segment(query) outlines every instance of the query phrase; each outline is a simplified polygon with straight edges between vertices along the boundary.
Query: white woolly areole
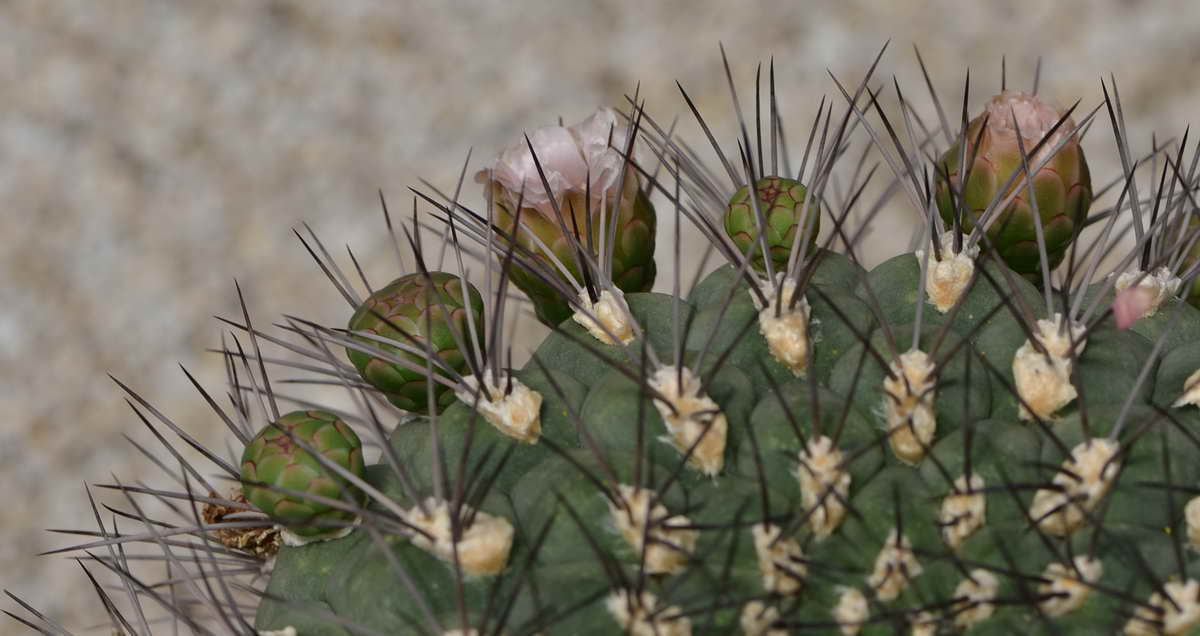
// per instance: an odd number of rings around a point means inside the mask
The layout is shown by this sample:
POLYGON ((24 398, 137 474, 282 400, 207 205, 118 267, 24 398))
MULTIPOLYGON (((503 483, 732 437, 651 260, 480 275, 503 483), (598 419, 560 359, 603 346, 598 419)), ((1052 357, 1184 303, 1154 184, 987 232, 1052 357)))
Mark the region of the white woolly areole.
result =
POLYGON ((951 549, 956 550, 986 522, 986 498, 984 493, 985 481, 977 472, 972 474, 969 483, 965 475, 956 478, 953 484, 955 490, 943 499, 938 518, 938 522, 942 536, 951 549))
POLYGON ((1172 405, 1176 408, 1189 405, 1200 405, 1200 368, 1189 376, 1184 384, 1184 393, 1172 405))
POLYGON ((297 629, 291 626, 288 626, 280 630, 260 630, 257 632, 258 636, 298 636, 297 629))
POLYGON ((782 595, 796 594, 802 589, 803 579, 807 574, 807 568, 804 562, 804 555, 800 545, 794 538, 780 538, 781 531, 780 527, 765 523, 760 523, 752 527, 753 539, 764 589, 769 592, 782 595))
MULTIPOLYGON (((604 200, 612 201, 615 197, 614 189, 625 161, 622 156, 626 143, 628 129, 611 108, 601 108, 586 120, 568 127, 550 126, 537 129, 528 135, 528 144, 524 138, 501 152, 493 170, 478 173, 476 182, 492 181, 502 186, 500 203, 514 207, 519 199, 523 206, 534 209, 549 219, 555 219, 554 201, 561 205, 567 194, 590 192, 596 210, 604 200), (548 193, 537 168, 539 163, 551 188, 548 193)), ((631 170, 626 180, 637 178, 631 170)))
POLYGON ((999 581, 996 576, 986 569, 975 569, 970 572, 969 577, 960 582, 956 587, 953 596, 961 600, 951 607, 955 615, 954 621, 955 626, 964 631, 991 617, 995 610, 995 606, 992 602, 998 593, 999 581))
POLYGON ((1039 603, 1041 611, 1051 617, 1058 617, 1077 610, 1085 603, 1092 590, 1090 585, 1098 581, 1103 576, 1103 567, 1100 560, 1081 555, 1073 559, 1074 569, 1058 562, 1050 563, 1042 574, 1042 578, 1047 579, 1049 583, 1042 583, 1039 587, 1039 595, 1047 598, 1039 603))
POLYGON ((1125 634, 1132 636, 1156 636, 1161 634, 1172 635, 1187 633, 1200 622, 1200 602, 1196 601, 1200 593, 1200 583, 1190 578, 1185 582, 1174 581, 1165 583, 1162 590, 1152 593, 1148 603, 1149 607, 1138 605, 1134 615, 1126 625, 1125 634))
MULTIPOLYGON (((454 563, 457 554, 457 561, 464 573, 471 576, 483 576, 497 574, 506 567, 513 540, 513 528, 507 519, 476 510, 470 526, 460 528, 460 535, 456 542, 452 532, 450 503, 430 497, 425 500, 426 515, 418 505, 405 513, 402 518, 408 524, 422 531, 411 533, 411 540, 414 545, 449 563, 454 563)), ((463 504, 460 508, 460 519, 470 519, 473 511, 463 504)))
MULTIPOLYGON (((964 238, 962 251, 954 251, 954 231, 947 231, 940 236, 941 256, 940 260, 936 250, 929 253, 925 276, 926 302, 932 305, 941 313, 947 313, 959 300, 969 285, 973 277, 975 268, 974 261, 979 252, 978 246, 968 246, 964 238)), ((915 255, 919 264, 925 263, 925 250, 916 250, 915 255)))
POLYGON ((648 591, 643 591, 639 599, 628 590, 620 589, 610 594, 606 601, 606 609, 627 636, 690 636, 692 632, 690 620, 685 616, 679 616, 683 612, 676 606, 662 606, 656 596, 648 591))
POLYGON ((1191 499, 1186 505, 1184 509, 1189 547, 1194 550, 1200 551, 1200 496, 1191 499))
POLYGON ((834 619, 840 626, 840 631, 843 636, 855 636, 870 617, 868 602, 864 594, 856 588, 842 587, 838 591, 839 595, 837 603, 831 612, 834 619))
POLYGON ((889 433, 889 441, 895 455, 906 464, 915 465, 922 461, 933 439, 936 429, 936 416, 934 410, 936 371, 935 366, 927 354, 916 348, 902 354, 889 365, 893 376, 884 378, 883 410, 886 416, 889 433))
POLYGON ((478 636, 479 634, 478 630, 474 628, 466 629, 456 628, 443 632, 442 636, 478 636))
POLYGON ((688 463, 708 476, 716 476, 723 468, 728 425, 726 417, 716 402, 705 394, 700 393, 701 381, 689 368, 678 369, 673 366, 663 366, 656 370, 648 381, 650 386, 669 401, 669 405, 657 397, 653 402, 671 435, 670 442, 682 453, 686 453, 695 446, 688 463))
POLYGON ((1111 488, 1120 468, 1120 461, 1115 458, 1119 448, 1116 442, 1101 438, 1092 438, 1076 446, 1072 451, 1072 455, 1063 462, 1062 469, 1053 476, 1052 483, 1057 489, 1040 489, 1036 491, 1029 514, 1044 532, 1057 536, 1068 536, 1085 522, 1086 514, 1090 513, 1111 488))
POLYGON ((1149 306, 1143 317, 1153 316, 1161 306, 1165 302, 1179 291, 1182 282, 1180 278, 1174 276, 1170 269, 1166 267, 1162 267, 1150 273, 1145 273, 1140 270, 1123 273, 1118 276, 1115 283, 1115 291, 1119 294, 1133 285, 1137 280, 1137 287, 1151 292, 1149 306))
POLYGON ((923 611, 914 615, 909 622, 911 630, 909 636, 937 636, 939 622, 935 615, 927 611, 923 611))
POLYGON ((645 571, 650 574, 672 574, 681 571, 694 551, 699 532, 691 529, 678 528, 672 529, 671 525, 682 526, 691 525, 687 516, 673 515, 660 503, 650 504, 656 495, 654 491, 629 485, 620 484, 615 494, 621 499, 622 506, 609 502, 609 507, 616 527, 637 554, 645 553, 644 564, 645 571))
POLYGON ((1020 407, 1019 418, 1032 421, 1034 413, 1041 420, 1049 417, 1076 398, 1077 392, 1071 381, 1072 363, 1070 352, 1072 335, 1076 338, 1075 357, 1082 355, 1087 340, 1082 335, 1085 327, 1077 323, 1061 329, 1063 318, 1061 314, 1055 313, 1052 319, 1039 319, 1035 336, 1047 353, 1039 352, 1028 339, 1015 353, 1012 365, 1016 389, 1024 402, 1020 407))
POLYGON ((771 353, 774 359, 786 367, 797 377, 806 376, 811 346, 808 334, 811 308, 806 298, 801 296, 792 307, 792 301, 796 294, 796 281, 786 277, 781 284, 773 284, 764 289, 764 293, 767 297, 765 307, 756 296, 752 295, 755 305, 759 310, 758 318, 759 330, 768 344, 771 353))
POLYGON ((508 372, 501 372, 501 377, 494 380, 490 369, 485 369, 482 382, 474 375, 463 377, 462 385, 455 390, 456 397, 465 404, 473 407, 491 424, 502 433, 523 443, 537 443, 541 433, 540 412, 542 397, 540 393, 529 388, 516 378, 511 376, 512 391, 505 396, 504 390, 510 380, 508 372), (476 393, 482 390, 482 394, 476 403, 476 393))
POLYGON ((623 294, 618 290, 615 294, 608 289, 600 291, 599 299, 594 303, 590 300, 587 290, 580 291, 579 302, 587 311, 576 310, 572 315, 572 320, 586 328, 591 335, 604 344, 612 345, 619 344, 626 345, 634 340, 633 324, 634 320, 624 300, 623 294))
POLYGON ((911 541, 905 536, 899 535, 894 527, 889 534, 887 540, 877 556, 872 573, 868 577, 867 582, 874 590, 877 598, 882 601, 889 602, 896 599, 906 588, 909 582, 921 574, 923 569, 912 550, 911 541))
MULTIPOLYGON (((1016 138, 1018 127, 1026 153, 1033 153, 1034 148, 1058 121, 1062 114, 1058 108, 1041 100, 1037 96, 1017 91, 1005 91, 991 100, 985 108, 988 116, 987 133, 993 137, 993 144, 1018 148, 1016 138), (1015 114, 1016 128, 1013 120, 1015 114)), ((1028 160, 1031 171, 1036 170, 1038 165, 1050 156, 1063 138, 1074 134, 1076 126, 1072 119, 1067 119, 1042 146, 1037 153, 1031 155, 1028 160)))
POLYGON ((277 524, 273 527, 279 531, 281 541, 285 545, 291 547, 300 547, 311 544, 334 540, 346 537, 354 531, 362 522, 362 517, 355 517, 354 521, 345 527, 336 529, 324 534, 313 536, 302 536, 295 533, 290 530, 285 526, 277 524))
POLYGON ((821 540, 833 533, 845 518, 851 476, 843 466, 843 455, 829 437, 823 436, 809 439, 799 454, 799 463, 796 473, 800 486, 804 512, 817 540, 821 540))
POLYGON ((780 619, 780 613, 777 608, 767 605, 760 601, 751 601, 744 606, 740 616, 740 625, 744 636, 787 636, 787 630, 778 628, 771 628, 772 624, 780 619))

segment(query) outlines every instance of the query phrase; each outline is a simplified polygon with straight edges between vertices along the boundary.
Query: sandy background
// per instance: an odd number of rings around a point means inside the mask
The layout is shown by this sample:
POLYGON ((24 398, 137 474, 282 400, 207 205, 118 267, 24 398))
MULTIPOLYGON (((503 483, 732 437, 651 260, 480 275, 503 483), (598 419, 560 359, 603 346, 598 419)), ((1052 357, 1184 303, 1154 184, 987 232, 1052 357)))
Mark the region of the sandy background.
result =
MULTIPOLYGON (((381 187, 401 210, 418 175, 449 189, 472 145, 479 165, 526 128, 584 117, 599 104, 615 104, 640 81, 650 111, 667 120, 683 107, 672 81, 679 79, 729 142, 732 130, 717 45, 722 40, 747 91, 755 61, 774 55, 784 102, 803 130, 822 94, 837 95, 824 69, 855 83, 884 40, 893 39, 880 79, 895 73, 914 96, 921 90, 910 44, 920 44, 938 85, 956 103, 967 66, 979 87, 973 106, 998 87, 1001 55, 1007 54, 1011 83, 1027 87, 1037 55, 1045 56, 1043 94, 1099 104, 1101 74, 1116 74, 1135 141, 1146 149, 1151 129, 1174 135, 1200 113, 1200 4, 1193 2, 922 3, 845 1, 825 3, 586 2, 250 2, 118 0, 9 0, 0 4, 0 406, 0 476, 7 498, 0 511, 0 586, 28 599, 73 629, 87 626, 103 615, 74 562, 32 555, 67 542, 40 529, 91 525, 82 484, 116 475, 127 482, 152 473, 121 436, 147 437, 106 374, 128 382, 201 439, 221 445, 222 427, 175 366, 181 362, 216 392, 222 380, 219 359, 202 351, 219 343, 221 331, 211 315, 235 315, 234 277, 241 282, 260 324, 287 312, 341 324, 349 311, 289 231, 305 220, 336 250, 351 244, 374 281, 395 275, 375 195, 381 187)), ((1106 132, 1086 145, 1099 181, 1116 171, 1106 132)), ((868 252, 874 263, 899 249, 891 242, 868 252)), ((15 623, 0 621, 0 633, 19 632, 15 623)))

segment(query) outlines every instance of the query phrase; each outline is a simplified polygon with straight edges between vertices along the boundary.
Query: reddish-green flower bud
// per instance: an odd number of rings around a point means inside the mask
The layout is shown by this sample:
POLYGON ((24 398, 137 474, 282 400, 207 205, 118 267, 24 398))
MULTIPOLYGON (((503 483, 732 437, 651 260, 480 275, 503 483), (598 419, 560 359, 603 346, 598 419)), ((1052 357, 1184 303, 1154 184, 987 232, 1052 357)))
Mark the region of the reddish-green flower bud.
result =
POLYGON ((353 520, 354 514, 314 500, 306 495, 357 503, 362 502, 362 492, 331 468, 325 465, 299 444, 298 440, 322 457, 358 477, 363 477, 365 473, 361 442, 353 430, 333 414, 316 410, 291 412, 263 428, 245 448, 241 462, 241 478, 246 500, 293 533, 303 537, 312 537, 338 531, 337 523, 353 520))
POLYGON ((1041 285, 1041 267, 1034 213, 1034 200, 1041 219, 1050 269, 1062 262, 1073 237, 1084 220, 1092 199, 1090 175, 1073 120, 1067 119, 1038 147, 1062 116, 1062 112, 1033 95, 1009 91, 996 96, 989 102, 985 114, 971 121, 964 135, 942 157, 938 166, 936 198, 941 216, 946 223, 951 223, 959 206, 964 210, 961 227, 969 232, 993 202, 1001 202, 1013 194, 1011 202, 993 215, 987 233, 991 245, 1011 269, 1041 285), (966 161, 974 159, 959 199, 964 142, 966 161), (1021 144, 1026 154, 1032 185, 1032 197, 1023 175, 1021 144), (1014 174, 1020 175, 1008 189, 1003 188, 1014 174))
MULTIPOLYGON (((364 344, 411 362, 414 368, 388 362, 362 351, 347 349, 348 357, 365 381, 382 392, 393 404, 402 409, 423 414, 429 411, 425 356, 411 349, 423 350, 427 345, 440 360, 460 374, 468 374, 467 352, 460 350, 460 342, 472 347, 464 300, 462 279, 449 273, 431 272, 427 275, 419 273, 405 275, 372 294, 355 313, 349 322, 349 329, 381 336, 405 346, 408 350, 366 338, 359 338, 364 344)), ((483 301, 477 290, 468 283, 467 292, 476 334, 483 337, 483 301)), ((446 407, 454 401, 453 389, 434 382, 434 398, 440 407, 446 407)), ((447 375, 437 365, 433 365, 434 374, 447 375)))

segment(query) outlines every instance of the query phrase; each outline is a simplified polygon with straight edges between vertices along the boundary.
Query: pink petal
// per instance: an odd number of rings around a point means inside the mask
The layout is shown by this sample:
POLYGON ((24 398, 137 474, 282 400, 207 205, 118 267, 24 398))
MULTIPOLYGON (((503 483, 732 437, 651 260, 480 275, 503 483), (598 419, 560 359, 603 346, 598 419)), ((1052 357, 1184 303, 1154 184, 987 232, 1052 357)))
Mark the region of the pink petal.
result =
POLYGON ((602 108, 585 120, 569 127, 551 126, 538 129, 529 134, 528 144, 524 138, 501 151, 493 170, 479 173, 476 180, 481 183, 492 181, 500 185, 503 202, 514 206, 519 198, 523 207, 537 210, 549 218, 553 217, 554 202, 561 204, 567 193, 581 193, 590 190, 595 204, 606 199, 611 201, 615 194, 610 191, 620 176, 624 160, 620 152, 609 147, 610 136, 614 147, 623 149, 628 131, 612 109, 602 108), (545 184, 534 163, 534 152, 545 175, 545 184))
MULTIPOLYGON (((601 108, 594 114, 578 124, 571 127, 578 140, 590 172, 591 182, 591 191, 597 204, 607 191, 614 187, 619 178, 621 169, 625 164, 623 154, 627 140, 628 129, 611 108, 601 108)), ((611 200, 613 194, 609 192, 607 197, 611 200)))
POLYGON ((559 201, 568 190, 581 189, 587 173, 587 167, 573 137, 565 127, 546 127, 535 131, 529 135, 529 144, 523 139, 504 150, 499 157, 491 177, 502 185, 510 205, 521 199, 524 207, 536 208, 548 217, 554 216, 552 200, 559 201), (549 194, 536 167, 540 164, 550 188, 549 194), (537 157, 537 163, 529 149, 531 144, 537 157))

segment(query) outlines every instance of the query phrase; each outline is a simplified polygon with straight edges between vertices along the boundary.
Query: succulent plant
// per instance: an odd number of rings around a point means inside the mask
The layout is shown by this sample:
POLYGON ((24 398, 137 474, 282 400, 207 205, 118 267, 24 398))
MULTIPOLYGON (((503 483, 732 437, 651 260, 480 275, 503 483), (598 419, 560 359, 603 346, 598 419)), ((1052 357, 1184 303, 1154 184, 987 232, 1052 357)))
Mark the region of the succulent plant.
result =
MULTIPOLYGON (((708 132, 722 166, 711 168, 639 106, 626 116, 649 158, 634 161, 627 138, 616 156, 602 155, 623 207, 653 194, 670 202, 678 227, 689 223, 722 262, 685 287, 680 235, 671 249, 671 292, 633 291, 619 250, 595 249, 598 237, 655 229, 653 215, 596 219, 595 209, 563 182, 593 184, 598 171, 568 128, 530 137, 542 193, 486 171, 491 203, 485 212, 445 196, 423 196, 445 228, 457 273, 430 272, 413 240, 418 270, 398 280, 423 292, 399 294, 392 283, 366 314, 329 256, 320 261, 356 312, 350 331, 292 320, 283 339, 243 322, 227 321, 252 341, 225 348, 234 409, 207 399, 246 450, 242 470, 203 447, 129 390, 135 408, 180 436, 246 491, 222 496, 206 474, 179 456, 178 491, 116 484, 146 528, 140 535, 109 530, 63 550, 111 552, 97 559, 121 577, 127 612, 100 590, 119 630, 150 624, 153 604, 194 630, 306 636, 373 634, 1200 634, 1200 312, 1185 301, 1194 278, 1195 171, 1165 170, 1154 186, 1129 166, 1117 181, 1128 195, 1084 218, 1092 193, 1077 139, 1065 137, 1048 169, 1032 170, 1035 194, 1052 178, 1065 195, 1012 199, 1003 183, 1048 156, 1021 122, 1051 120, 1006 103, 1032 148, 997 148, 980 121, 910 133, 911 148, 869 90, 874 64, 837 114, 823 102, 797 173, 788 164, 788 150, 751 143, 740 112, 742 174, 708 132), (308 384, 339 384, 354 406, 338 415, 297 411, 252 435, 267 406, 308 397, 276 393, 267 365, 307 373, 308 384), (347 536, 282 547, 273 556, 227 533, 281 523, 308 532, 322 514, 362 520, 347 536), (511 283, 535 280, 547 293, 525 287, 541 318, 554 324, 522 365, 505 341, 511 283), (911 251, 869 259, 858 242, 876 214, 896 197, 912 206, 911 251), (178 601, 146 582, 129 565, 127 546, 149 544, 159 551, 178 601), (875 167, 845 162, 858 155, 887 165, 894 179, 879 200, 863 203, 875 167), (754 183, 761 215, 735 211, 734 231, 726 232, 730 198, 754 183), (171 502, 184 520, 149 519, 136 502, 148 496, 171 502), (461 287, 470 257, 486 261, 471 268, 486 275, 465 306, 461 287), (553 223, 532 228, 529 243, 501 219, 504 213, 553 223), (590 232, 563 231, 563 208, 583 209, 590 232), (974 174, 961 194, 953 184, 968 142, 974 174), (375 463, 359 471, 352 428, 364 435, 375 463), (378 358, 405 381, 385 382, 358 359, 378 358), (765 235, 771 257, 755 263, 749 241, 765 235), (799 234, 796 205, 806 203, 815 222, 799 234), (399 339, 379 325, 402 324, 408 346, 385 349, 399 339), (261 352, 270 344, 304 357, 288 362, 261 352), (971 215, 993 206, 986 235, 971 215), (1135 228, 1134 246, 1120 242, 1126 221, 1135 228), (951 180, 937 187, 923 176, 939 170, 951 180)), ((638 237, 629 252, 651 273, 653 248, 638 237)), ((1119 102, 1105 95, 1114 130, 1124 130, 1119 102)), ((773 85, 768 131, 781 129, 773 85)))

